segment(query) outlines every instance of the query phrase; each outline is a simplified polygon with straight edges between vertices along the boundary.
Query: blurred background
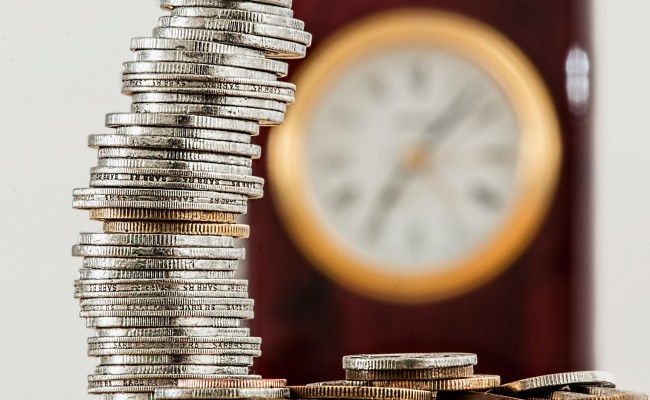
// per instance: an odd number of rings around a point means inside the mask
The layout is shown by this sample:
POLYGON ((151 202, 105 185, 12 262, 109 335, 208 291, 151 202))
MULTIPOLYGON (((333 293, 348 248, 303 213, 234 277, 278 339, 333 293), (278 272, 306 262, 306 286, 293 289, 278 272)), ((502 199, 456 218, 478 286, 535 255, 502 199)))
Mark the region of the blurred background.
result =
MULTIPOLYGON (((649 169, 646 96, 650 84, 648 47, 650 4, 646 0, 596 1, 542 0, 370 0, 346 2, 295 0, 296 15, 314 35, 313 51, 304 62, 294 62, 292 80, 299 79, 299 96, 285 128, 257 138, 261 144, 273 137, 256 171, 268 178, 266 198, 252 203, 249 218, 252 228, 247 269, 256 306, 254 333, 263 337, 264 350, 254 369, 268 377, 288 377, 292 383, 341 378, 340 355, 360 352, 446 350, 477 352, 480 372, 501 374, 507 379, 571 369, 598 368, 615 372, 622 387, 648 391, 650 306, 647 295, 650 255, 650 195, 644 174, 649 169), (416 6, 429 12, 388 14, 416 6)), ((86 148, 86 135, 103 131, 104 113, 129 109, 128 99, 120 95, 120 63, 130 59, 129 38, 150 35, 160 13, 156 1, 114 0, 109 7, 73 0, 65 3, 7 3, 8 16, 0 27, 0 110, 1 252, 3 313, 0 348, 5 364, 1 378, 8 395, 34 399, 43 395, 19 389, 37 385, 61 397, 82 398, 94 361, 85 356, 87 335, 71 290, 80 262, 69 255, 78 232, 102 229, 70 206, 72 188, 86 185, 96 152, 86 148)))

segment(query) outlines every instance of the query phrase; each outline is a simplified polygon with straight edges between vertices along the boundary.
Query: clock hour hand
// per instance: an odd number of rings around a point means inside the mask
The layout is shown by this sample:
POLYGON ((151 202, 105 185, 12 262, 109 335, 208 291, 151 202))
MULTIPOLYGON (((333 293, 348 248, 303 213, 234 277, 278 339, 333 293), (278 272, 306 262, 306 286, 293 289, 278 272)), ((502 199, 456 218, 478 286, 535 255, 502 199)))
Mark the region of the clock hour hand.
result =
POLYGON ((412 175, 405 167, 401 161, 389 179, 380 192, 376 202, 365 227, 365 235, 369 242, 375 242, 380 234, 383 230, 386 220, 388 212, 398 202, 405 190, 406 185, 409 181, 412 175))

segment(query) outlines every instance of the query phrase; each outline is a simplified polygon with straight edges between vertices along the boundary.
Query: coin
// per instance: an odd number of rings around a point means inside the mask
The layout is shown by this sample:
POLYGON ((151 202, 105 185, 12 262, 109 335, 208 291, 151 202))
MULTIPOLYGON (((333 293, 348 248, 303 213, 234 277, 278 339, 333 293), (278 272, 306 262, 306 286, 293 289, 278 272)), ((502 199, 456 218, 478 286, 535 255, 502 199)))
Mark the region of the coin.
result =
POLYGON ((235 277, 235 271, 179 271, 157 270, 104 270, 80 269, 80 280, 103 280, 112 279, 117 280, 124 279, 128 280, 147 279, 231 279, 235 277))
POLYGON ((345 378, 348 380, 357 381, 380 380, 431 380, 440 379, 463 378, 472 376, 474 372, 474 367, 470 364, 470 366, 441 368, 421 369, 387 370, 345 370, 345 378))
POLYGON ((282 388, 286 387, 287 383, 286 379, 261 379, 257 380, 247 379, 230 379, 226 378, 214 379, 201 377, 200 379, 179 379, 177 386, 180 388, 282 388))
POLYGON ((500 393, 516 393, 538 389, 560 387, 565 385, 580 384, 589 384, 596 383, 608 386, 615 386, 615 379, 613 375, 607 372, 601 371, 580 371, 576 372, 571 372, 547 375, 524 379, 499 386, 497 390, 500 393))
POLYGON ((212 375, 233 376, 229 379, 242 379, 242 377, 249 377, 246 379, 261 379, 260 375, 248 375, 248 367, 221 366, 199 365, 193 365, 188 365, 101 365, 96 368, 95 373, 100 376, 107 375, 145 376, 164 375, 170 374, 184 376, 189 379, 212 375))
POLYGON ((90 210, 90 218, 97 220, 131 220, 174 221, 200 222, 223 223, 232 223, 236 222, 237 214, 231 213, 216 212, 196 211, 172 210, 143 209, 129 208, 125 209, 119 208, 106 208, 102 209, 96 209, 90 210))
POLYGON ((110 337, 116 340, 124 340, 128 338, 143 338, 152 339, 164 337, 165 338, 172 338, 176 337, 181 338, 224 337, 248 337, 251 331, 247 328, 200 328, 145 328, 121 329, 117 328, 113 329, 100 329, 96 330, 96 338, 89 338, 89 340, 103 340, 100 338, 110 337))
POLYGON ((435 368, 458 367, 473 365, 477 365, 477 357, 475 354, 463 353, 405 353, 403 354, 370 354, 345 356, 343 359, 343 367, 348 370, 396 370, 419 369, 435 368))
POLYGON ((174 271, 236 271, 238 263, 237 260, 209 260, 187 259, 129 258, 110 258, 95 257, 91 258, 84 258, 83 265, 86 268, 108 270, 118 270, 122 269, 130 271, 135 270, 151 270, 174 271))
POLYGON ((185 399, 277 399, 289 397, 289 389, 285 388, 178 388, 166 389, 157 389, 155 392, 155 398, 160 400, 185 399))
POLYGON ((137 221, 106 221, 104 224, 104 231, 108 233, 163 233, 187 235, 209 235, 228 236, 236 238, 245 238, 249 236, 250 229, 249 225, 235 224, 188 223, 137 221))
POLYGON ((500 382, 500 376, 496 375, 475 375, 470 377, 457 379, 423 380, 416 381, 410 380, 369 381, 367 386, 403 388, 434 391, 453 391, 484 390, 493 388, 499 386, 500 382))
POLYGON ((86 326, 96 328, 142 328, 153 327, 157 328, 164 327, 203 327, 226 328, 239 328, 241 319, 232 318, 210 318, 188 317, 97 317, 95 318, 86 318, 86 326))
POLYGON ((234 247, 234 239, 230 237, 216 236, 182 235, 147 233, 142 234, 124 233, 81 233, 79 237, 79 244, 84 245, 130 246, 176 247, 234 247))
POLYGON ((403 400, 430 400, 434 398, 434 395, 428 391, 410 389, 375 387, 351 386, 289 386, 292 398, 307 399, 370 399, 403 400))

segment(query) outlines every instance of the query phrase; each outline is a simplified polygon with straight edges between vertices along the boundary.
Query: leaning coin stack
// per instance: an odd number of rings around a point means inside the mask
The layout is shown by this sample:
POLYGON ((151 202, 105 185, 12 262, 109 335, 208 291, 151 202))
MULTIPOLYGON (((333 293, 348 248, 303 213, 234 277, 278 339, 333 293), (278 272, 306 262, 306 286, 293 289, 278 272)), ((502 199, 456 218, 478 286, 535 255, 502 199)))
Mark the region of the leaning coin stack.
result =
POLYGON ((247 212, 247 200, 263 196, 263 179, 252 176, 252 160, 261 156, 261 147, 251 144, 251 137, 259 133, 260 126, 282 124, 287 105, 294 100, 295 85, 277 80, 288 73, 288 64, 283 59, 303 57, 311 39, 302 22, 294 18, 290 0, 161 0, 162 7, 172 15, 161 17, 152 37, 132 39, 135 61, 124 63, 123 92, 133 97, 131 112, 107 114, 106 125, 112 132, 89 136, 89 146, 98 149, 98 166, 91 169, 90 187, 73 191, 73 207, 90 210, 91 219, 104 221, 103 233, 82 233, 73 254, 84 258, 80 277, 74 287, 88 326, 96 329, 96 336, 89 338, 89 355, 101 359, 95 373, 89 377, 89 393, 100 394, 104 400, 152 400, 156 389, 185 387, 174 392, 159 392, 160 398, 276 398, 289 397, 284 383, 248 374, 254 358, 260 355, 261 338, 250 337, 248 329, 240 326, 242 320, 253 318, 253 301, 247 297, 247 280, 234 279, 239 260, 244 259, 244 250, 235 240, 249 236, 249 226, 236 223, 236 217, 247 212))
POLYGON ((378 399, 433 400, 439 391, 487 390, 500 385, 500 377, 495 375, 474 375, 474 366, 478 363, 476 354, 458 353, 409 353, 401 354, 356 355, 343 357, 346 380, 323 382, 297 387, 290 387, 293 398, 306 399, 320 398, 353 399, 378 399))
POLYGON ((483 394, 467 394, 463 400, 502 400, 525 399, 576 400, 648 400, 648 395, 643 393, 617 389, 614 376, 610 373, 602 371, 578 371, 574 372, 560 373, 529 378, 505 384, 493 390, 489 397, 483 394))

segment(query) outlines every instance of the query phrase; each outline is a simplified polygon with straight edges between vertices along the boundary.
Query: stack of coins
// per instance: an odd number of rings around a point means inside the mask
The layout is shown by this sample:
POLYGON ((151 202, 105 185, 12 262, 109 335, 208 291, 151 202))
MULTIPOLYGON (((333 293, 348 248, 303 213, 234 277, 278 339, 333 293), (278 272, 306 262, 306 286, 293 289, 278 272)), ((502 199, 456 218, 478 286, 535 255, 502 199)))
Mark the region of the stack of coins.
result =
POLYGON ((616 389, 614 376, 610 373, 602 371, 577 371, 547 375, 524 379, 506 384, 494 389, 488 399, 486 395, 481 399, 477 399, 475 394, 469 394, 465 397, 473 396, 475 398, 466 400, 503 400, 522 399, 579 400, 647 400, 648 396, 644 393, 616 389))
POLYGON ((537 400, 541 399, 558 400, 648 400, 648 396, 643 393, 615 389, 614 377, 610 373, 599 371, 583 371, 554 374, 525 379, 499 386, 501 377, 494 375, 474 375, 474 366, 478 363, 476 354, 458 353, 406 353, 402 354, 376 354, 347 356, 343 358, 346 380, 320 382, 302 386, 289 386, 292 399, 395 400, 537 400))
POLYGON ((152 37, 134 38, 132 44, 136 59, 123 65, 123 93, 133 96, 131 112, 108 114, 105 121, 110 132, 89 136, 89 146, 98 149, 98 165, 91 170, 90 187, 73 191, 73 207, 90 210, 91 219, 104 221, 103 233, 82 233, 73 254, 84 258, 80 278, 75 284, 75 296, 81 300, 81 315, 97 333, 89 339, 89 354, 101 360, 94 374, 89 377, 89 393, 100 394, 104 400, 152 400, 156 389, 184 387, 178 392, 160 392, 161 398, 212 398, 288 398, 287 382, 269 381, 248 373, 254 357, 260 355, 261 338, 251 337, 248 329, 240 326, 242 320, 253 318, 253 301, 247 297, 247 280, 233 278, 245 251, 235 240, 248 237, 249 226, 237 223, 237 216, 246 213, 248 199, 262 197, 264 179, 252 176, 252 160, 261 156, 261 147, 251 144, 251 137, 259 133, 260 126, 282 124, 287 105, 294 100, 295 85, 277 80, 288 73, 288 64, 280 59, 303 57, 311 40, 302 21, 293 18, 290 0, 161 0, 161 6, 172 14, 161 17, 152 37))
POLYGON ((366 399, 387 398, 415 400, 432 400, 439 391, 484 390, 496 387, 500 384, 500 377, 495 375, 474 375, 474 366, 478 363, 476 354, 460 353, 406 353, 404 354, 376 354, 347 356, 343 358, 346 380, 314 383, 306 386, 290 386, 292 397, 304 399, 323 398, 350 399, 366 399))

